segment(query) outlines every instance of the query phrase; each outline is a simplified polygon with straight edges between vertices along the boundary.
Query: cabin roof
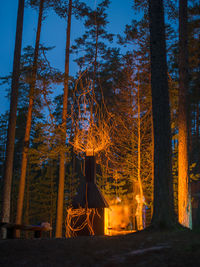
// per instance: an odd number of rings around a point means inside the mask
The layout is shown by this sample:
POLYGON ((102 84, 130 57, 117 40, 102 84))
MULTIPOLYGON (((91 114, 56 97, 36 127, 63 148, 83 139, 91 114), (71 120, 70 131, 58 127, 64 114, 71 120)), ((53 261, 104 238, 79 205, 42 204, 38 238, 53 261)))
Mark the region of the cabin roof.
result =
POLYGON ((87 208, 85 207, 92 208, 104 208, 109 207, 108 203, 107 202, 103 195, 95 183, 89 182, 88 183, 84 183, 79 186, 77 193, 74 198, 73 197, 72 204, 73 208, 80 208, 78 207, 87 208), (87 202, 87 206, 86 204, 87 202))

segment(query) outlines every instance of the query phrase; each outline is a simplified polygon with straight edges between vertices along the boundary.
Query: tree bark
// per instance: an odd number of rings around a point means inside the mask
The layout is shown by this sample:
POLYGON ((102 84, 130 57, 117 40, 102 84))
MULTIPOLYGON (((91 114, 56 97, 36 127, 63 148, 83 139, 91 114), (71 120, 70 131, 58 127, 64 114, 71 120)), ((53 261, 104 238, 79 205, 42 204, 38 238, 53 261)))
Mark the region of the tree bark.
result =
MULTIPOLYGON (((72 0, 69 0, 68 20, 67 25, 67 38, 66 43, 65 64, 65 70, 64 85, 63 106, 62 117, 62 121, 61 144, 63 148, 65 147, 66 138, 67 122, 67 118, 68 96, 68 91, 69 69, 69 60, 70 38, 71 26, 72 4, 72 0)), ((57 206, 56 230, 56 238, 61 238, 62 236, 63 211, 64 193, 65 168, 65 154, 64 150, 65 149, 61 149, 60 156, 59 177, 58 197, 57 206)))
MULTIPOLYGON (((154 136, 153 121, 153 115, 151 110, 151 129, 152 143, 152 149, 151 153, 153 154, 151 154, 152 160, 152 184, 151 182, 152 189, 153 191, 154 185, 153 187, 154 183, 154 136)), ((153 216, 153 206, 152 204, 151 207, 151 219, 153 216)), ((151 203, 153 204, 154 196, 152 191, 152 201, 151 203)), ((152 109, 152 103, 151 105, 151 109, 152 109)))
MULTIPOLYGON (((137 226, 138 230, 142 230, 143 228, 143 213, 144 197, 142 184, 141 175, 141 123, 140 112, 141 114, 140 107, 140 83, 139 74, 138 75, 138 90, 137 94, 138 110, 138 147, 138 175, 139 193, 139 199, 137 211, 138 211, 138 215, 137 226)), ((139 70, 138 72, 139 73, 139 70)))
MULTIPOLYGON (((17 207, 16 224, 21 224, 23 208, 23 204, 25 187, 26 174, 28 157, 28 153, 30 137, 31 125, 32 117, 32 113, 34 101, 34 94, 37 75, 37 66, 39 50, 39 46, 41 30, 42 22, 43 10, 44 0, 40 0, 39 12, 37 30, 35 47, 34 54, 34 58, 32 70, 32 78, 30 87, 29 100, 28 112, 27 117, 25 133, 24 141, 24 145, 22 154, 21 171, 20 181, 19 185, 19 189, 17 207)), ((19 234, 19 232, 17 232, 17 237, 19 234)))
POLYGON ((153 114, 154 140, 154 208, 151 226, 157 228, 170 228, 174 226, 175 220, 173 194, 172 169, 172 164, 171 159, 172 155, 171 146, 171 132, 170 119, 169 98, 168 87, 167 70, 166 55, 165 32, 164 18, 163 1, 161 0, 149 0, 149 16, 150 38, 151 69, 152 110, 153 114))
POLYGON ((178 128, 179 132, 178 141, 178 214, 179 222, 188 228, 190 224, 189 219, 189 213, 191 212, 189 202, 189 192, 188 188, 189 180, 188 176, 189 172, 188 171, 189 167, 188 162, 188 113, 187 115, 188 108, 188 104, 187 100, 188 96, 188 63, 187 26, 187 0, 179 0, 179 94, 178 117, 178 128))
POLYGON ((24 12, 24 0, 19 0, 18 7, 17 24, 16 31, 15 46, 13 66, 12 80, 11 91, 10 110, 7 137, 6 154, 5 163, 4 176, 3 195, 2 218, 2 222, 10 222, 10 213, 11 191, 12 181, 13 165, 14 151, 15 137, 15 133, 17 113, 18 91, 19 86, 20 68, 21 47, 22 43, 23 20, 24 12))
POLYGON ((196 109, 196 139, 198 143, 199 137, 199 100, 197 100, 196 109))

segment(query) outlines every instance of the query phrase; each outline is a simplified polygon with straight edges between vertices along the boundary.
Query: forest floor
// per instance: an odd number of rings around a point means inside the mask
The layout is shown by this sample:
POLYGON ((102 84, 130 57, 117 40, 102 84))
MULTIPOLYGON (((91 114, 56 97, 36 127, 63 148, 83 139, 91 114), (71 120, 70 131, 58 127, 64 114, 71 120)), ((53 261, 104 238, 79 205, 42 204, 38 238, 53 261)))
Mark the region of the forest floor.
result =
POLYGON ((107 267, 124 266, 163 267, 167 266, 186 267, 196 267, 200 266, 200 233, 189 231, 165 232, 157 232, 143 231, 127 235, 108 237, 109 236, 91 237, 79 237, 68 239, 30 239, 0 240, 0 267, 19 266, 35 267, 40 266, 50 267, 57 266, 102 266, 107 267))

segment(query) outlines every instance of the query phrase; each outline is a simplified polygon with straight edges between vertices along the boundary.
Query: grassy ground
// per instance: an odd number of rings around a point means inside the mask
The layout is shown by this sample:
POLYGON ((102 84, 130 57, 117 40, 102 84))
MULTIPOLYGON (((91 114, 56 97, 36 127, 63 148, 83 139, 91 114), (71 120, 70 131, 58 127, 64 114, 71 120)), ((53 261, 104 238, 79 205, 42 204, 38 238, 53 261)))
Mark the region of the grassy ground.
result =
POLYGON ((122 266, 128 266, 163 267, 167 266, 186 267, 196 267, 200 266, 200 233, 196 233, 191 231, 181 231, 177 232, 141 232, 123 236, 103 237, 80 237, 69 239, 54 239, 4 240, 0 240, 0 267, 9 266, 49 266, 103 266, 107 267, 122 266))

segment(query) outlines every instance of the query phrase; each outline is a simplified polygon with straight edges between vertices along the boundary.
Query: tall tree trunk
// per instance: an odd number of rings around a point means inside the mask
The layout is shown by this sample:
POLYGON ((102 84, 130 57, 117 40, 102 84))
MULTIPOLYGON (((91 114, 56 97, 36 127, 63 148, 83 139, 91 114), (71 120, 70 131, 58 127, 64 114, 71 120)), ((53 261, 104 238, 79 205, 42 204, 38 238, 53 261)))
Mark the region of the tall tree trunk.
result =
MULTIPOLYGON (((40 35, 41 31, 42 22, 43 8, 44 0, 40 0, 39 12, 37 30, 35 47, 34 54, 34 58, 32 70, 32 78, 30 87, 29 100, 28 112, 27 117, 25 133, 24 141, 24 145, 22 155, 21 169, 21 173, 19 187, 18 201, 17 205, 17 209, 16 224, 20 224, 22 219, 23 205, 25 186, 26 173, 27 167, 28 153, 30 137, 31 125, 32 117, 32 113, 34 101, 34 97, 37 73, 37 66, 39 50, 40 35)), ((19 234, 19 232, 17 232, 17 237, 19 234)))
POLYGON ((138 230, 142 230, 143 228, 143 211, 144 199, 142 183, 141 176, 141 129, 140 106, 140 86, 139 84, 140 82, 138 77, 138 92, 137 96, 138 106, 138 171, 138 179, 139 191, 138 202, 137 211, 136 211, 138 214, 137 226, 138 230))
MULTIPOLYGON (((29 200, 30 202, 30 163, 27 168, 27 176, 26 191, 26 206, 24 220, 26 225, 27 223, 27 226, 30 222, 29 221, 29 213, 30 207, 29 202, 30 204, 29 200)), ((28 231, 26 231, 25 236, 27 239, 29 236, 29 235, 28 231)))
MULTIPOLYGON (((69 0, 68 20, 67 25, 67 33, 65 61, 65 68, 64 87, 63 104, 62 119, 62 123, 61 144, 64 149, 66 140, 67 120, 67 116, 68 96, 68 91, 69 69, 69 60, 70 38, 71 25, 72 5, 72 0, 69 0)), ((60 157, 59 176, 58 199, 57 204, 57 208, 56 229, 56 238, 61 238, 62 236, 62 231, 63 213, 64 191, 65 169, 65 153, 63 148, 60 153, 60 157)))
MULTIPOLYGON (((50 167, 49 165, 50 171, 51 191, 50 204, 51 202, 50 207, 51 205, 50 216, 50 224, 53 229, 53 226, 54 206, 53 204, 55 202, 53 201, 54 189, 54 174, 53 172, 54 168, 53 170, 54 166, 54 160, 52 159, 50 159, 50 167)), ((52 229, 50 232, 50 238, 52 238, 52 229)))
POLYGON ((190 211, 188 186, 189 182, 188 173, 188 131, 188 105, 187 101, 188 95, 188 61, 187 28, 187 0, 179 0, 179 95, 178 118, 178 130, 179 128, 178 145, 178 218, 180 223, 185 226, 189 228, 189 215, 190 211))
POLYGON ((197 100, 196 109, 196 141, 198 144, 199 136, 199 100, 197 100))
POLYGON ((2 218, 2 222, 10 222, 10 213, 11 191, 12 182, 13 162, 14 154, 15 134, 16 122, 17 112, 18 92, 20 72, 20 59, 21 55, 22 35, 23 27, 24 5, 24 0, 19 0, 18 6, 17 25, 16 31, 15 46, 13 66, 12 81, 11 91, 10 110, 7 137, 6 153, 5 164, 4 177, 3 194, 2 218))
MULTIPOLYGON (((151 185, 153 187, 151 187, 153 191, 154 186, 153 188, 154 182, 154 136, 153 121, 153 116, 152 111, 151 112, 151 130, 152 146, 151 156, 152 158, 152 178, 151 185)), ((153 215, 153 205, 154 195, 152 191, 152 199, 151 204, 152 202, 151 209, 151 219, 153 215)), ((152 110, 152 103, 151 105, 151 110, 152 110)))
POLYGON ((90 122, 90 127, 92 127, 94 122, 93 114, 93 110, 95 95, 95 90, 96 78, 97 66, 98 50, 98 38, 99 40, 98 31, 98 26, 96 20, 96 14, 95 16, 95 20, 96 28, 95 35, 96 33, 95 46, 94 63, 93 62, 94 66, 93 74, 92 93, 92 97, 90 111, 90 117, 91 115, 90 122))
POLYGON ((154 208, 152 221, 151 223, 152 227, 159 228, 169 228, 174 226, 175 218, 174 209, 173 192, 172 169, 172 164, 171 160, 172 156, 171 145, 171 132, 170 119, 169 98, 168 87, 167 70, 166 55, 165 32, 164 18, 163 1, 161 0, 149 0, 149 16, 150 38, 151 68, 151 79, 152 101, 153 115, 154 137, 154 208))

